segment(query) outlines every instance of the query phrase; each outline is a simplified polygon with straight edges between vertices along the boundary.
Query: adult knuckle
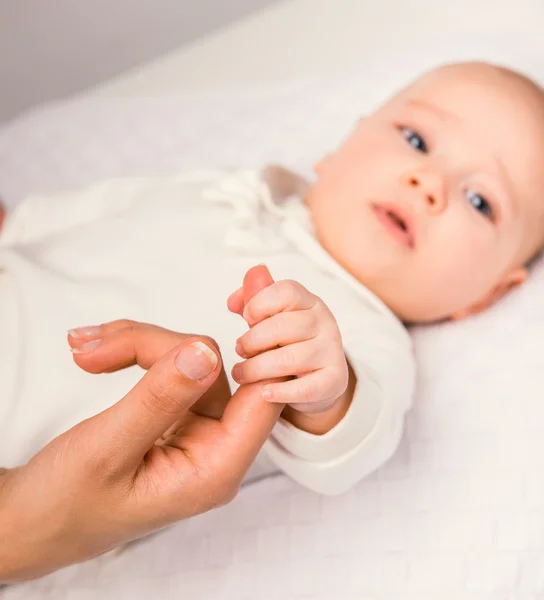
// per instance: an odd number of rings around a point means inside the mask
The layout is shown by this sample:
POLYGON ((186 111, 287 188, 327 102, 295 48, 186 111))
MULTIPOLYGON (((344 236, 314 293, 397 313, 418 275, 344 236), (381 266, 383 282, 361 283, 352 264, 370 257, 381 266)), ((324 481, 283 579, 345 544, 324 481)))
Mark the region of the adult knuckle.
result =
POLYGON ((128 330, 126 329, 133 331, 137 329, 137 328, 140 324, 133 320, 129 319, 119 319, 117 320, 112 322, 112 326, 113 324, 117 329, 122 330, 128 330))
POLYGON ((169 380, 164 381, 156 378, 150 378, 146 388, 146 392, 142 401, 144 405, 152 413, 161 412, 173 414, 179 410, 179 402, 174 393, 173 388, 169 380))

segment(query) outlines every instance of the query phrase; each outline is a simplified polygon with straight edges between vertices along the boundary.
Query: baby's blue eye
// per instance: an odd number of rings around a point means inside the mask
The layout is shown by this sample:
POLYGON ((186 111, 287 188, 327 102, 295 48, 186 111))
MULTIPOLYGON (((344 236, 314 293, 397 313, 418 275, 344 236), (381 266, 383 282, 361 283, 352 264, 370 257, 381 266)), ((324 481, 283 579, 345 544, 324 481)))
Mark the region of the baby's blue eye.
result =
POLYGON ((401 127, 400 130, 403 136, 412 147, 418 151, 424 153, 428 153, 428 148, 426 143, 422 136, 415 131, 407 127, 401 127))
POLYGON ((492 208, 490 204, 484 197, 477 193, 471 190, 468 190, 467 197, 469 201, 475 209, 488 218, 493 219, 493 212, 492 208))

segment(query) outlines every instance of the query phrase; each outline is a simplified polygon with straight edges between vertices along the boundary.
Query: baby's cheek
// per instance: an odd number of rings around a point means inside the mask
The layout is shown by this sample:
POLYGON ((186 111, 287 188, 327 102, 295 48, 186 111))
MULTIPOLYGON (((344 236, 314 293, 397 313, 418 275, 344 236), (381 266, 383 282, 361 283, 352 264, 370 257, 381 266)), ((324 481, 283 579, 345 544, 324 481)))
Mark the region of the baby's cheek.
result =
POLYGON ((442 300, 446 304, 450 304, 455 311, 457 305, 462 305, 476 301, 491 286, 495 271, 494 266, 486 254, 485 249, 465 238, 466 239, 454 241, 440 252, 436 252, 427 257, 426 263, 421 265, 421 279, 426 280, 425 288, 430 297, 442 300))

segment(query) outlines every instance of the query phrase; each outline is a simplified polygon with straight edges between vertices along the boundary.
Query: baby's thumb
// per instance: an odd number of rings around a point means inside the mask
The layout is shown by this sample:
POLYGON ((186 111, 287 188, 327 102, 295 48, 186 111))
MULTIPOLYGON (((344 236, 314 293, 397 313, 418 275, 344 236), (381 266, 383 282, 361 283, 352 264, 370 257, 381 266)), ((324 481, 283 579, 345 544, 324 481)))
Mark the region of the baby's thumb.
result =
POLYGON ((249 300, 259 292, 274 283, 274 281, 268 269, 265 265, 260 265, 250 268, 244 277, 243 286, 243 295, 244 307, 249 301, 249 300))

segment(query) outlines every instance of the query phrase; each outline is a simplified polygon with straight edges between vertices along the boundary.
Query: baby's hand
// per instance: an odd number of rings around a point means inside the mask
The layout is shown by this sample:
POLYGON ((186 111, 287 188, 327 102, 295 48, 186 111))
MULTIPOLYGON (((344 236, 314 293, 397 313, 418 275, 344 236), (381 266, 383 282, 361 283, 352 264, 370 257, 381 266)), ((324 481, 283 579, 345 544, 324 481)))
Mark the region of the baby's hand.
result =
POLYGON ((249 331, 237 340, 236 353, 246 360, 235 365, 232 372, 233 379, 240 385, 284 377, 291 377, 289 381, 265 383, 262 388, 262 397, 271 402, 288 404, 298 411, 309 413, 318 413, 328 410, 342 394, 346 391, 349 375, 340 332, 334 316, 322 300, 296 281, 286 280, 274 283, 263 289, 244 303, 244 289, 237 290, 229 299, 228 306, 234 312, 241 313, 250 327, 249 331))

